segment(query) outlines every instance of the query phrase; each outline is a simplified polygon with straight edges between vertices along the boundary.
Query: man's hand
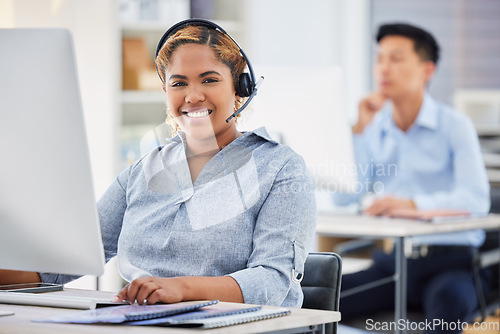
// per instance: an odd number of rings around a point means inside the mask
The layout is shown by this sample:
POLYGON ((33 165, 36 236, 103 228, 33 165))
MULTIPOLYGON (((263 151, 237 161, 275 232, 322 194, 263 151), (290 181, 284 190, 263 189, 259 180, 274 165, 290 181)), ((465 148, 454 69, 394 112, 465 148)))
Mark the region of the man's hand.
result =
POLYGON ((133 304, 136 300, 138 304, 154 304, 158 302, 169 303, 176 303, 184 300, 182 277, 169 278, 149 277, 141 277, 126 285, 113 299, 114 303, 125 300, 133 304))
POLYGON ((371 122, 377 111, 381 109, 385 102, 387 97, 380 92, 373 92, 368 96, 362 99, 359 104, 359 109, 358 120, 356 124, 352 128, 353 133, 360 134, 364 131, 365 127, 371 122))
POLYGON ((391 210, 398 209, 416 209, 416 205, 414 201, 410 199, 398 198, 390 196, 383 198, 375 200, 375 201, 369 208, 365 210, 365 213, 372 215, 390 215, 391 210))

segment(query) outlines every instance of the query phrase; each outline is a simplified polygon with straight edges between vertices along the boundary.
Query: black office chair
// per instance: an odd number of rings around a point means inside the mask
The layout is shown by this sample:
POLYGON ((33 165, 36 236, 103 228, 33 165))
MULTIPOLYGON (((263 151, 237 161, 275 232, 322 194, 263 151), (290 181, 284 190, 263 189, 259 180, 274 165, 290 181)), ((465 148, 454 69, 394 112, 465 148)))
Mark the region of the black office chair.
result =
MULTIPOLYGON (((307 308, 334 311, 339 311, 340 293, 342 262, 340 256, 334 253, 328 252, 310 253, 306 259, 304 271, 304 276, 301 284, 304 296, 303 308, 307 308)), ((326 325, 326 333, 337 333, 337 323, 331 323, 326 325)))

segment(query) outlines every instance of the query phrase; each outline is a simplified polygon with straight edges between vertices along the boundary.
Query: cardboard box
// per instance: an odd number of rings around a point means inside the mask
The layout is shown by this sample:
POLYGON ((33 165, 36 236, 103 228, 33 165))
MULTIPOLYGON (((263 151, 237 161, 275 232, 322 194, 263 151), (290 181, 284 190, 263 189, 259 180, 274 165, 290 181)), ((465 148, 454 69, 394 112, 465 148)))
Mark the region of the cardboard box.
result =
POLYGON ((123 67, 122 78, 122 90, 161 90, 161 81, 157 74, 155 69, 130 69, 123 67))
POLYGON ((156 90, 161 89, 161 82, 157 75, 153 59, 149 54, 147 49, 146 42, 141 38, 123 38, 122 43, 122 88, 125 90, 156 90))
POLYGON ((145 40, 141 38, 122 38, 122 63, 124 68, 133 69, 149 68, 153 65, 154 66, 153 60, 150 56, 148 52, 145 40))

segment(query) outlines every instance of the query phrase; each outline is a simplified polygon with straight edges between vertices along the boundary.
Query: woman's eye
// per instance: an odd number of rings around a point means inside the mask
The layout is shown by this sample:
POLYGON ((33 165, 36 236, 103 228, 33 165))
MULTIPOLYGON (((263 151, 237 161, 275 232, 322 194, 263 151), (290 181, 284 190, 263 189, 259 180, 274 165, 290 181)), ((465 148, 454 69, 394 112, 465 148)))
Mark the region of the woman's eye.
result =
POLYGON ((205 83, 214 83, 219 81, 218 79, 212 78, 207 78, 202 81, 205 83))
POLYGON ((175 82, 170 85, 173 87, 177 87, 186 86, 186 83, 182 82, 175 82))

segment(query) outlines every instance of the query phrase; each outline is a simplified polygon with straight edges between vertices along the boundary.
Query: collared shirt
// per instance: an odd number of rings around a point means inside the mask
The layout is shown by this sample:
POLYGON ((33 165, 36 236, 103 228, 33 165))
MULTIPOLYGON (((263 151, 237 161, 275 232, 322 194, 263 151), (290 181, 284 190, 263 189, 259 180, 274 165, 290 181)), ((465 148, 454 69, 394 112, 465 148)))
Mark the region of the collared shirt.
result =
MULTIPOLYGON (((245 132, 215 155, 205 166, 193 183, 186 156, 186 141, 183 133, 171 139, 164 147, 152 151, 119 175, 99 201, 98 208, 106 259, 117 256, 120 273, 128 282, 143 276, 169 277, 184 276, 232 276, 239 285, 246 303, 300 307, 304 298, 297 278, 303 274, 304 263, 315 232, 316 212, 314 193, 303 159, 289 148, 271 140, 263 127, 252 132, 245 132)), ((61 275, 41 274, 43 280, 62 282, 70 278, 61 275)))
MULTIPOLYGON (((487 213, 490 205, 489 192, 489 185, 476 131, 467 116, 446 105, 436 102, 430 95, 426 94, 414 124, 405 133, 394 123, 392 104, 388 105, 378 113, 362 134, 353 136, 357 166, 359 186, 357 194, 346 196, 335 196, 337 204, 344 204, 357 200, 369 190, 379 196, 389 195, 413 199, 419 209, 453 209, 466 210, 479 215, 487 213)), ((415 243, 481 245, 484 240, 484 232, 479 230, 413 238, 415 243)))

